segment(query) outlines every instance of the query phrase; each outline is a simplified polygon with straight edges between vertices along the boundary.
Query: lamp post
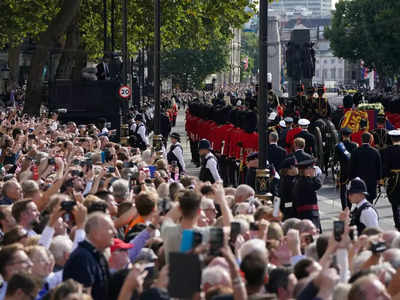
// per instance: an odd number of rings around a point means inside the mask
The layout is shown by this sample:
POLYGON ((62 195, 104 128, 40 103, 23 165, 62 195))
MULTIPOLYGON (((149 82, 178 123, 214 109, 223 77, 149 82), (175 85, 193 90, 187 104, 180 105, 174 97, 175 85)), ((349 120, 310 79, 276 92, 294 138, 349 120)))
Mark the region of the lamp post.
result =
MULTIPOLYGON (((123 0, 122 12, 123 20, 123 46, 122 44, 123 64, 122 75, 123 85, 127 86, 128 80, 127 76, 128 68, 128 59, 127 36, 127 0, 123 0)), ((121 129, 120 134, 120 141, 122 145, 128 145, 129 128, 127 123, 128 99, 121 99, 122 102, 120 106, 122 111, 121 115, 122 121, 121 129)))
POLYGON ((162 137, 160 134, 160 49, 161 45, 160 34, 160 0, 154 0, 154 95, 155 103, 154 124, 154 128, 153 145, 154 151, 159 154, 162 149, 162 137))
POLYGON ((268 71, 268 57, 267 53, 268 49, 268 0, 261 0, 259 3, 259 51, 260 55, 259 64, 259 84, 258 103, 259 119, 258 123, 259 145, 259 152, 258 156, 259 160, 259 165, 256 171, 256 178, 255 187, 257 196, 266 200, 268 199, 269 183, 269 171, 266 162, 268 154, 267 139, 267 123, 268 87, 267 83, 268 71))

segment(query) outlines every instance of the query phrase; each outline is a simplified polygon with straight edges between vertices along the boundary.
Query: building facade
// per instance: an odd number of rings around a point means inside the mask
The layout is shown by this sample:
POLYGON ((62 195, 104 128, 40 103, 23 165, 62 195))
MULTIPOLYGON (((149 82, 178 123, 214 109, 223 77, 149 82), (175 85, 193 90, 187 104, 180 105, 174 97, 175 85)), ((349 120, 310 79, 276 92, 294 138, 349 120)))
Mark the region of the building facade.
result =
POLYGON ((313 17, 329 16, 331 14, 332 4, 332 0, 280 0, 270 4, 270 9, 278 11, 283 15, 291 15, 292 13, 296 14, 300 11, 306 10, 306 13, 310 12, 313 17))
POLYGON ((224 85, 235 84, 240 83, 240 73, 241 61, 240 57, 241 43, 241 29, 234 29, 233 32, 234 35, 232 39, 229 44, 230 52, 228 65, 228 69, 227 71, 216 74, 215 79, 216 77, 216 84, 220 86, 224 85))

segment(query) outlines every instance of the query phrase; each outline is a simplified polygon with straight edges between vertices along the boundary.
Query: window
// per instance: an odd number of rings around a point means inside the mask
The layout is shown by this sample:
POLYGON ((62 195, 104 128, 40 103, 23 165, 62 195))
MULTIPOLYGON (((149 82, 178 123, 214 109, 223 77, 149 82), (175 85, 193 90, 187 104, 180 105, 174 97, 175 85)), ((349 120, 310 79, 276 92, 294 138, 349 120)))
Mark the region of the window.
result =
POLYGON ((315 77, 319 77, 320 76, 319 72, 320 74, 319 70, 316 70, 315 73, 315 77))
POLYGON ((327 64, 327 60, 325 58, 324 63, 325 64, 327 64))
POLYGON ((338 80, 343 80, 343 76, 344 78, 343 73, 343 68, 339 68, 338 71, 338 75, 337 73, 338 80))
POLYGON ((324 69, 322 73, 322 81, 326 80, 328 76, 328 70, 326 69, 324 69))
POLYGON ((331 59, 331 64, 335 64, 335 59, 331 59))
POLYGON ((331 80, 336 80, 336 68, 332 68, 331 71, 331 80))

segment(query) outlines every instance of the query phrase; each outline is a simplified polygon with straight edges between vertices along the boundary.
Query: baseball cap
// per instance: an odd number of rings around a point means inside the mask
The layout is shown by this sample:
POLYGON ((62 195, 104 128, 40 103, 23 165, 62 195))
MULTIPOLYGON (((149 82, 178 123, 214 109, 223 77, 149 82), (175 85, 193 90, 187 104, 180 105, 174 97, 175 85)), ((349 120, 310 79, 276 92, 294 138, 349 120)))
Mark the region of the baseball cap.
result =
POLYGON ((112 252, 123 249, 129 249, 133 247, 133 245, 129 243, 125 243, 125 242, 119 239, 115 238, 114 239, 113 245, 110 248, 111 252, 112 252))

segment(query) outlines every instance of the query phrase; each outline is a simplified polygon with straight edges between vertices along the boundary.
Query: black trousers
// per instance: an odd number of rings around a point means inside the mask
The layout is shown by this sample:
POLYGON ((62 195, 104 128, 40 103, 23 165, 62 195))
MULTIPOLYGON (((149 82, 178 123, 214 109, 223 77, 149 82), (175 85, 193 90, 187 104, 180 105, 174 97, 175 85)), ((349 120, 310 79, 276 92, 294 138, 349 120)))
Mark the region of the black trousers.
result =
POLYGON ((340 181, 339 186, 341 203, 342 207, 342 210, 345 210, 346 207, 350 207, 348 208, 351 209, 352 205, 350 201, 348 199, 347 189, 347 185, 345 184, 346 180, 341 178, 340 181), (343 182, 345 183, 342 183, 343 182))
POLYGON ((373 202, 377 196, 377 186, 376 182, 372 183, 366 183, 367 187, 367 190, 369 195, 366 197, 368 201, 372 204, 373 204, 373 202))
POLYGON ((399 199, 400 195, 400 187, 398 187, 394 188, 389 185, 387 189, 387 194, 389 202, 391 203, 393 215, 393 219, 395 224, 396 229, 400 231, 400 203, 399 199))

